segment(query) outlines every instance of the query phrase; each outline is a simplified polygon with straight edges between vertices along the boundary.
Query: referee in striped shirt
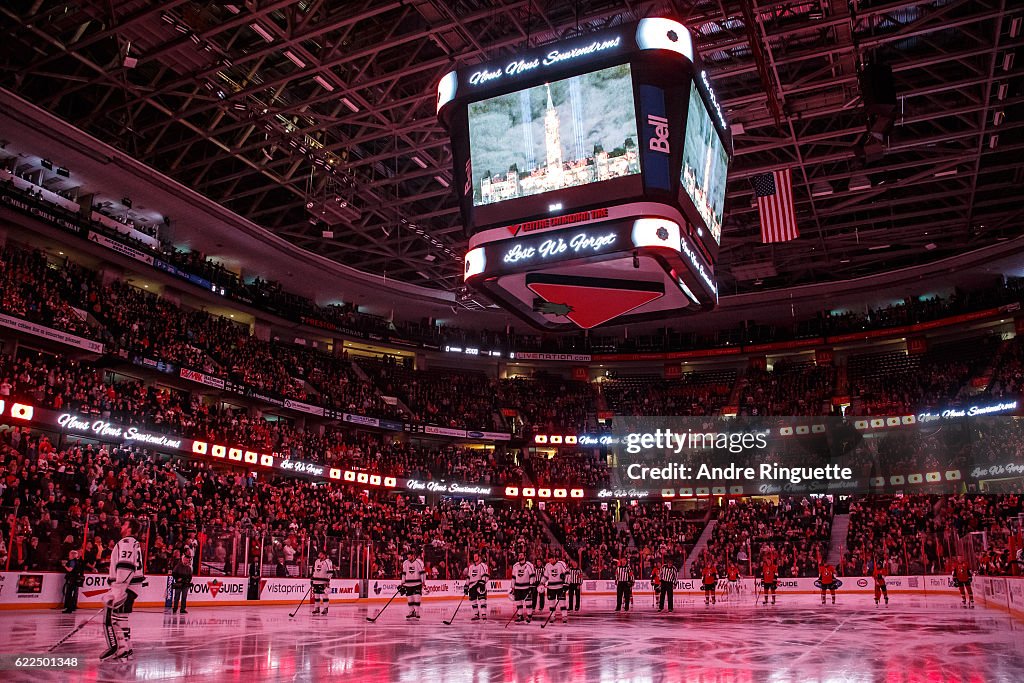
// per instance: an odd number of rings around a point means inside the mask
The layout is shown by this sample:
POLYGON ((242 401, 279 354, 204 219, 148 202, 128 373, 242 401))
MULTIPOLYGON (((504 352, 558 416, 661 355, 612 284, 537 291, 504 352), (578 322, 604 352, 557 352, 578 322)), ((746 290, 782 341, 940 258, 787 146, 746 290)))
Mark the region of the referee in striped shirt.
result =
POLYGON ((582 570, 578 567, 576 560, 570 560, 570 567, 566 573, 565 581, 567 592, 567 607, 568 611, 579 611, 581 603, 581 587, 583 580, 582 570))
POLYGON ((666 558, 663 562, 660 572, 660 584, 661 590, 659 600, 658 612, 662 612, 665 606, 666 598, 668 605, 668 612, 673 612, 674 604, 674 590, 677 572, 676 566, 670 560, 666 558))
POLYGON ((632 595, 632 589, 635 579, 632 568, 629 566, 627 558, 619 558, 619 565, 616 569, 615 573, 616 589, 616 612, 622 610, 629 611, 632 595))

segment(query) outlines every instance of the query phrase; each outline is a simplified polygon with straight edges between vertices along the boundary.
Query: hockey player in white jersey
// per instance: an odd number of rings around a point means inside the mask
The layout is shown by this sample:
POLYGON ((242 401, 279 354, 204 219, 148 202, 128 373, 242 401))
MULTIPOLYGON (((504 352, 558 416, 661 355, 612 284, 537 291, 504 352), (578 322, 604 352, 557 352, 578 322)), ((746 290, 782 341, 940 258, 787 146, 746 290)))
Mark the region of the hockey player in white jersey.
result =
POLYGON ((474 615, 471 621, 487 620, 487 585, 489 578, 489 572, 487 564, 482 561, 479 553, 474 553, 473 562, 467 569, 467 576, 464 589, 470 600, 474 615))
POLYGON ((328 596, 330 580, 333 574, 334 568, 330 559, 328 559, 324 551, 319 551, 317 560, 314 565, 311 581, 311 590, 315 607, 312 614, 317 615, 321 614, 325 616, 328 614, 329 604, 329 596, 328 596), (321 613, 320 605, 322 601, 323 608, 321 613))
POLYGON ((512 577, 513 581, 512 598, 516 606, 517 614, 516 622, 520 623, 532 621, 535 599, 535 595, 530 595, 536 591, 536 570, 533 564, 526 560, 526 554, 521 552, 518 555, 518 561, 512 566, 512 577))
POLYGON ((402 571, 402 582, 399 589, 400 593, 406 596, 409 607, 407 618, 420 618, 419 608, 422 597, 425 574, 424 564, 421 559, 418 559, 415 551, 410 549, 407 554, 407 560, 403 562, 402 571))
POLYGON ((564 561, 558 559, 553 551, 542 571, 541 586, 546 591, 552 618, 557 605, 560 611, 562 623, 567 623, 567 605, 564 599, 564 584, 567 567, 564 561))
POLYGON ((121 528, 121 538, 112 550, 108 580, 110 586, 104 598, 105 611, 104 618, 104 629, 108 648, 100 657, 101 661, 117 659, 122 660, 130 658, 133 654, 130 629, 127 624, 128 615, 132 612, 133 604, 138 595, 139 586, 144 585, 143 558, 141 548, 136 538, 139 531, 139 522, 134 519, 126 519, 121 528))

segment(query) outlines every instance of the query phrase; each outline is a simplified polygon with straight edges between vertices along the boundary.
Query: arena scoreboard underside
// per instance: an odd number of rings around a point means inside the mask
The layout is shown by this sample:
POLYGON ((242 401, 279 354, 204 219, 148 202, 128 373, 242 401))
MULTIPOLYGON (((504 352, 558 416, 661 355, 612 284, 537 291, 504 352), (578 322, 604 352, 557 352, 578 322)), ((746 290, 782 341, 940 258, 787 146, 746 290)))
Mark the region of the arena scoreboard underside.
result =
POLYGON ((710 82, 695 53, 690 32, 680 23, 666 18, 651 18, 529 50, 501 60, 465 67, 446 74, 438 84, 437 114, 451 135, 456 193, 470 242, 464 264, 465 283, 539 328, 551 330, 585 328, 696 313, 714 308, 718 299, 715 265, 721 238, 726 184, 732 149, 730 132, 710 82))

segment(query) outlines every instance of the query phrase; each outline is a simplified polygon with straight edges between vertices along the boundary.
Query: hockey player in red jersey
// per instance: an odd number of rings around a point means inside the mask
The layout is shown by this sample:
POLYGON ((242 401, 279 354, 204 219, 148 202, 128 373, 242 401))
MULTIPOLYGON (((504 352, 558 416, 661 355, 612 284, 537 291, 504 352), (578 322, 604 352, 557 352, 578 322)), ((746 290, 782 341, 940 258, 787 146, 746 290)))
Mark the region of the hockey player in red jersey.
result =
POLYGON ((718 577, 717 570, 712 560, 705 561, 702 571, 702 589, 705 594, 705 605, 715 604, 716 600, 715 590, 718 577))
POLYGON ((728 562, 726 570, 726 575, 728 583, 726 588, 727 596, 734 595, 739 596, 741 572, 739 568, 734 562, 728 562))
POLYGON ((761 567, 764 593, 764 605, 768 605, 768 595, 770 590, 772 606, 776 604, 776 591, 778 583, 778 568, 773 559, 768 558, 764 560, 761 567))
POLYGON ((836 577, 835 572, 835 568, 830 564, 826 562, 819 565, 819 577, 816 583, 821 590, 821 603, 826 605, 826 591, 830 591, 832 604, 836 603, 836 590, 840 587, 841 583, 836 577))
POLYGON ((887 607, 889 600, 885 578, 884 563, 880 558, 876 558, 873 564, 873 568, 871 574, 874 580, 874 601, 877 607, 879 605, 880 597, 884 596, 884 601, 887 607))
POLYGON ((960 593, 962 600, 962 607, 968 608, 968 597, 970 602, 970 608, 974 608, 974 602, 972 584, 972 574, 969 565, 962 556, 958 556, 954 562, 952 574, 954 585, 959 588, 960 593))

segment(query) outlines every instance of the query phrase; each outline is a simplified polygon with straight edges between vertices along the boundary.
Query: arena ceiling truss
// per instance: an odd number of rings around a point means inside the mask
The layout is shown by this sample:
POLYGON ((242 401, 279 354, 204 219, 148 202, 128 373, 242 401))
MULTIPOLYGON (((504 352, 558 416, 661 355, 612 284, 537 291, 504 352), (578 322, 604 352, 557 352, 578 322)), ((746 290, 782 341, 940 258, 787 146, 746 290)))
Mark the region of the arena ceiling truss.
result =
POLYGON ((240 0, 233 2, 86 0, 75 2, 3 2, 0 84, 300 246, 361 269, 445 289, 459 288, 465 240, 451 189, 451 157, 447 137, 434 115, 435 82, 455 64, 471 64, 511 54, 523 48, 651 16, 674 16, 691 27, 735 134, 736 155, 729 189, 720 270, 723 294, 827 281, 921 263, 1016 236, 1024 216, 1020 200, 1024 169, 1024 89, 1021 77, 1024 11, 1007 0, 859 0, 642 2, 633 0, 345 0, 240 0), (801 239, 782 245, 762 246, 749 178, 758 173, 791 167, 801 239), (892 65, 899 108, 882 150, 863 154, 867 128, 857 64, 870 62, 892 65), (333 226, 334 237, 326 240, 311 214, 333 226))

